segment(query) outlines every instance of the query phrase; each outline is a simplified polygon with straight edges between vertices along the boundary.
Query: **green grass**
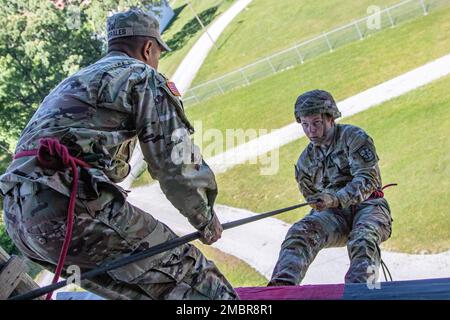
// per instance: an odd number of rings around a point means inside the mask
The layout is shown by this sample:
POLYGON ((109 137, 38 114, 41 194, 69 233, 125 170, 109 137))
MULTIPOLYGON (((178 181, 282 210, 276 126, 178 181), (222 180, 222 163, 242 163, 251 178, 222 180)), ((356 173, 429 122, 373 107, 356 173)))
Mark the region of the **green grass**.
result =
POLYGON ((265 286, 267 283, 267 279, 246 263, 229 254, 224 253, 221 251, 210 246, 204 245, 195 240, 194 245, 201 250, 208 259, 213 260, 218 268, 232 285, 234 287, 257 286, 265 286))
MULTIPOLYGON (((450 85, 450 76, 442 79, 378 106, 344 120, 343 123, 350 123, 364 128, 374 139, 380 159, 380 165, 384 184, 397 182, 398 186, 386 190, 386 195, 391 207, 394 221, 392 238, 383 244, 384 248, 403 252, 416 253, 423 251, 438 252, 450 249, 450 193, 450 138, 450 98, 448 89, 450 85)), ((303 138, 280 148, 280 171, 274 176, 261 176, 258 165, 240 165, 217 177, 219 189, 218 203, 249 209, 255 212, 262 212, 291 205, 303 201, 294 178, 294 164, 307 143, 307 139, 303 138)), ((303 217, 308 210, 304 209, 297 212, 281 214, 279 218, 289 223, 293 223, 303 217)))
MULTIPOLYGON (((187 117, 193 121, 202 121, 203 129, 213 128, 218 129, 224 133, 226 129, 241 129, 260 128, 275 129, 293 122, 293 103, 300 92, 320 88, 332 92, 337 102, 442 56, 450 52, 450 39, 446 35, 450 33, 450 8, 446 8, 392 29, 384 30, 360 42, 352 43, 333 52, 311 60, 300 66, 256 82, 249 86, 232 91, 186 109, 187 117)), ((133 187, 147 184, 152 181, 149 173, 145 172, 133 183, 133 187)))
POLYGON ((156 181, 154 180, 153 180, 148 171, 149 170, 145 170, 134 180, 133 181, 131 185, 131 188, 134 188, 144 186, 152 183, 156 181))
MULTIPOLYGON (((176 16, 169 26, 164 32, 162 36, 172 50, 172 51, 162 56, 159 66, 159 70, 168 76, 172 76, 184 57, 201 35, 203 31, 200 25, 196 19, 192 11, 186 3, 187 2, 183 0, 177 2, 175 7, 173 8, 176 16)), ((209 25, 213 20, 230 6, 234 2, 231 0, 191 0, 191 4, 201 19, 205 26, 209 25)))
POLYGON ((275 129, 293 122, 293 105, 298 95, 304 91, 319 88, 332 92, 337 102, 342 100, 429 62, 450 52, 450 8, 449 7, 397 27, 379 32, 364 40, 350 44, 331 53, 319 57, 287 71, 259 81, 246 87, 235 90, 188 108, 186 112, 191 121, 202 120, 203 129, 213 128, 221 130, 240 128, 244 129, 255 128, 275 129))
POLYGON ((382 8, 400 2, 396 0, 379 0, 375 2, 371 0, 360 0, 356 1, 340 0, 315 1, 311 0, 285 0, 281 1, 265 0, 255 0, 234 19, 219 38, 217 42, 220 50, 213 50, 208 56, 194 81, 197 84, 206 80, 213 79, 226 73, 253 62, 265 56, 282 50, 302 41, 367 15, 367 8, 372 5, 376 5, 382 8))

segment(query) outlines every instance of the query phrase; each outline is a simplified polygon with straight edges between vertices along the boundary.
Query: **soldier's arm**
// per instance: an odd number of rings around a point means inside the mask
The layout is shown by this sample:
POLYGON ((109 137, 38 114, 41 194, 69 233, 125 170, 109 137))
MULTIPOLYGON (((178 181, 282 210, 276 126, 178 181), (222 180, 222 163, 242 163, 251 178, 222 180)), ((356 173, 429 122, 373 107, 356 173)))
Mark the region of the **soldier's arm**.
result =
POLYGON ((341 207, 346 208, 364 201, 377 189, 381 187, 381 182, 380 171, 378 165, 378 158, 373 140, 365 133, 361 130, 353 135, 348 144, 349 152, 349 157, 350 171, 353 178, 346 186, 339 190, 336 194, 339 200, 341 207))
POLYGON ((200 230, 213 218, 212 208, 217 194, 217 186, 213 172, 201 158, 201 154, 192 155, 190 146, 193 146, 191 141, 186 123, 179 116, 180 111, 162 90, 153 88, 151 84, 144 83, 135 86, 134 93, 136 126, 141 149, 148 166, 148 170, 153 179, 158 180, 162 190, 168 199, 189 221, 196 229, 200 230), (196 163, 186 163, 187 158, 196 158, 196 163))
POLYGON ((310 176, 303 170, 303 166, 301 163, 300 158, 298 162, 294 167, 295 173, 295 177, 299 187, 299 189, 305 199, 315 194, 316 192, 310 176))

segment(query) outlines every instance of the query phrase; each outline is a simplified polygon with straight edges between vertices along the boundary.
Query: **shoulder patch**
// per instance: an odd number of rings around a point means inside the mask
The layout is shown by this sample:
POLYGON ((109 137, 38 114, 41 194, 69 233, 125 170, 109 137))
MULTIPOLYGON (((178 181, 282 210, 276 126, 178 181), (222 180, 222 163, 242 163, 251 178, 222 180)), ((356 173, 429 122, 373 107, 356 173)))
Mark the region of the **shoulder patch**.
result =
POLYGON ((181 96, 181 95, 176 86, 174 82, 168 81, 167 80, 166 84, 169 89, 173 95, 177 96, 181 96))
POLYGON ((375 155, 373 151, 366 145, 364 145, 356 151, 362 157, 365 162, 370 162, 374 160, 375 159, 375 155))

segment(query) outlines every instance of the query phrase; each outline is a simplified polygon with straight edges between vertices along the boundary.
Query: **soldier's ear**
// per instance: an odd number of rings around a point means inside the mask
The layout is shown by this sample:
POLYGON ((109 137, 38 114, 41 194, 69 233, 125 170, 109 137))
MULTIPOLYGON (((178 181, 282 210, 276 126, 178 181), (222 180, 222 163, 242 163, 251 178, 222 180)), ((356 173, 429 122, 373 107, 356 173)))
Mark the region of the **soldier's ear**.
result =
POLYGON ((146 61, 149 61, 151 54, 151 47, 153 43, 149 38, 147 41, 145 41, 143 49, 143 53, 142 53, 146 61))
POLYGON ((322 119, 327 122, 328 122, 332 125, 334 124, 334 120, 333 116, 332 116, 328 114, 322 114, 322 119))

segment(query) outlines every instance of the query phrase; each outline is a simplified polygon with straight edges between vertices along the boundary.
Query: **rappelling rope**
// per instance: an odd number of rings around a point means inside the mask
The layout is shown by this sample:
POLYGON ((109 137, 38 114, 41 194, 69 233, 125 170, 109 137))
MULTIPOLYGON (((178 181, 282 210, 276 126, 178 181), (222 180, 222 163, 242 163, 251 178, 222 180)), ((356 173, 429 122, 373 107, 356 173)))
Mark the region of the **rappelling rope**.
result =
MULTIPOLYGON (((123 258, 118 259, 97 268, 81 274, 80 276, 80 280, 89 279, 106 272, 143 259, 153 256, 194 240, 201 238, 202 234, 198 231, 196 231, 187 235, 173 239, 140 252, 123 258)), ((276 210, 226 223, 222 224, 223 230, 230 229, 245 224, 259 220, 315 203, 316 202, 307 202, 276 210)), ((67 285, 67 279, 59 282, 34 290, 24 294, 12 297, 7 300, 24 300, 33 299, 63 287, 67 285)))

